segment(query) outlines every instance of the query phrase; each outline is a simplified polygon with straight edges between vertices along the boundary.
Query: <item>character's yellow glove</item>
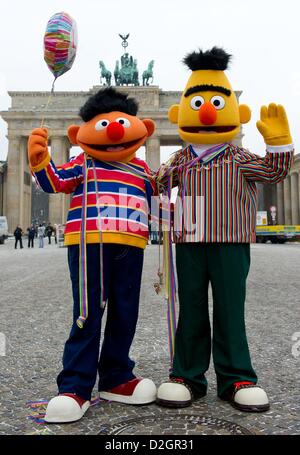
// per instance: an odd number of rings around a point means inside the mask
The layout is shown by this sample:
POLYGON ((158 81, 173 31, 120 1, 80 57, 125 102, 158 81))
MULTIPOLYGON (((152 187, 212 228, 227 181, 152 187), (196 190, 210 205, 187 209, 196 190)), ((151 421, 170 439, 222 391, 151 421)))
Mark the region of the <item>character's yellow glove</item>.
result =
POLYGON ((259 131, 262 135, 266 144, 269 145, 275 146, 291 144, 292 140, 289 128, 289 124, 284 107, 281 105, 276 105, 275 103, 271 103, 268 107, 262 105, 260 116, 260 120, 256 124, 259 131))

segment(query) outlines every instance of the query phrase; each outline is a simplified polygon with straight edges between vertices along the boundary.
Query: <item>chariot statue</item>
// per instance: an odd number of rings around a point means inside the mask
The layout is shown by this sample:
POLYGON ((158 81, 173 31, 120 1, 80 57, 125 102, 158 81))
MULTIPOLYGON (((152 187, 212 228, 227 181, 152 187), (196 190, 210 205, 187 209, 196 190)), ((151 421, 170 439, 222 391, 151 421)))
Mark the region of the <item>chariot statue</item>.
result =
POLYGON ((120 62, 121 60, 121 65, 119 65, 119 61, 116 62, 114 73, 115 83, 117 86, 122 85, 131 85, 138 86, 139 84, 137 64, 137 60, 134 60, 132 56, 130 56, 126 49, 128 46, 128 41, 129 34, 125 35, 118 34, 122 39, 122 46, 124 50, 124 54, 121 57, 120 62))
MULTIPOLYGON (((120 59, 116 61, 114 72, 114 78, 116 86, 139 86, 139 76, 137 59, 134 59, 127 51, 129 34, 124 35, 120 34, 119 35, 122 40, 122 46, 124 50, 123 54, 120 59)), ((99 64, 101 70, 100 79, 100 84, 106 85, 111 85, 111 81, 112 73, 108 70, 106 68, 103 61, 100 61, 99 64), (106 81, 103 84, 102 80, 106 81)), ((151 60, 149 64, 147 69, 143 72, 142 79, 144 86, 148 86, 150 79, 153 84, 153 70, 154 60, 151 60)))

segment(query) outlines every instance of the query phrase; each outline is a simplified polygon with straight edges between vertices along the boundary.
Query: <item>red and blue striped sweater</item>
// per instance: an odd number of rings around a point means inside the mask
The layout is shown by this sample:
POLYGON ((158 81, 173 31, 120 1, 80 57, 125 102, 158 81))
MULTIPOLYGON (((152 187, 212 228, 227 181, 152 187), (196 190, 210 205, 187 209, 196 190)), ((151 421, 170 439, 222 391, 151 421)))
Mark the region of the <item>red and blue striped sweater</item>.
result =
MULTIPOLYGON (((148 219, 151 197, 155 190, 155 185, 148 177, 152 173, 144 161, 134 157, 127 163, 113 163, 99 161, 86 156, 87 180, 86 243, 93 243, 116 243, 145 248, 148 240, 148 219)), ((52 160, 47 160, 43 169, 33 169, 33 173, 40 187, 47 193, 55 193, 62 192, 67 194, 74 193, 71 202, 65 230, 65 245, 80 244, 80 234, 82 226, 83 178, 84 152, 75 158, 60 166, 56 166, 52 160)))

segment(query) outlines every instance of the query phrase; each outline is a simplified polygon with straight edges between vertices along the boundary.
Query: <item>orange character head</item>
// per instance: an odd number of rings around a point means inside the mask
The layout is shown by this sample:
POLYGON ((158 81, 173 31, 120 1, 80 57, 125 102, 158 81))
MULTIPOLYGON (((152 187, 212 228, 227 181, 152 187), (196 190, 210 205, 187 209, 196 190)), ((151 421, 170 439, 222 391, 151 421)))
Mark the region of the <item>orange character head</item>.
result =
POLYGON ((136 115, 138 108, 137 102, 132 98, 128 98, 128 95, 118 92, 110 87, 97 92, 95 95, 91 96, 80 110, 79 114, 84 122, 81 126, 75 125, 71 125, 68 129, 68 136, 72 144, 78 145, 89 155, 99 160, 106 161, 128 161, 133 158, 136 152, 145 142, 147 138, 153 134, 155 127, 154 122, 150 119, 141 120, 136 115))

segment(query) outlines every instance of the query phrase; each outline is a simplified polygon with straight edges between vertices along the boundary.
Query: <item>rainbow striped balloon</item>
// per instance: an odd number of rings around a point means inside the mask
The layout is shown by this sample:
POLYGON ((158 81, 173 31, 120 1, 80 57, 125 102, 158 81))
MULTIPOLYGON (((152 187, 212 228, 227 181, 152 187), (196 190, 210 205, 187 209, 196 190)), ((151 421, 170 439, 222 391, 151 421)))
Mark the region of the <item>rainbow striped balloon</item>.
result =
POLYGON ((64 12, 60 12, 52 16, 48 22, 47 25, 44 38, 44 58, 49 68, 56 78, 63 74, 71 68, 76 55, 77 43, 77 28, 75 20, 71 16, 64 12))

